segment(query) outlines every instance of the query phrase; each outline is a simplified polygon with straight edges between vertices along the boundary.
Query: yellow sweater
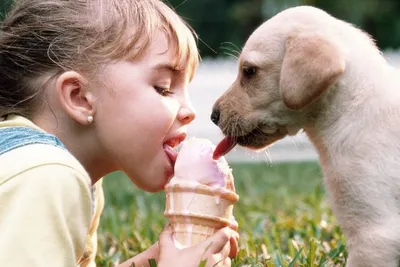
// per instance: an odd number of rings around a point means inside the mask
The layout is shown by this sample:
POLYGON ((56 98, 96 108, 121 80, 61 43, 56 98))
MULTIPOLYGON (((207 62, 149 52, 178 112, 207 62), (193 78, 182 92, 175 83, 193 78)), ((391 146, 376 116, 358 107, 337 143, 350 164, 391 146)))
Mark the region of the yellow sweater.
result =
MULTIPOLYGON (((25 266, 36 267, 55 266, 64 267, 79 266, 95 266, 94 260, 97 248, 97 229, 104 202, 101 180, 92 189, 90 177, 80 163, 68 152, 58 147, 42 144, 33 144, 17 148, 0 155, 0 266, 21 267, 25 266), (95 210, 91 210, 94 203, 95 210), (95 194, 90 191, 94 188, 95 194)), ((0 121, 0 127, 23 126, 41 130, 30 121, 22 117, 16 116, 10 116, 6 121, 0 121)))

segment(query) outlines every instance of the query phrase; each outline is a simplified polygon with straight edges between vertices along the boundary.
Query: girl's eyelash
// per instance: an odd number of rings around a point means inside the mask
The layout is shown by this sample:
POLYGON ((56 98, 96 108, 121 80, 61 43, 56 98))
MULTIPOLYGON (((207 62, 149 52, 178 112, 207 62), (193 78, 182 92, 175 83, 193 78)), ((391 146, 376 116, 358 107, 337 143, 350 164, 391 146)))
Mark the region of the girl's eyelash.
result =
POLYGON ((168 96, 173 94, 173 92, 169 89, 171 88, 165 88, 157 86, 154 86, 155 90, 161 95, 164 96, 168 96))

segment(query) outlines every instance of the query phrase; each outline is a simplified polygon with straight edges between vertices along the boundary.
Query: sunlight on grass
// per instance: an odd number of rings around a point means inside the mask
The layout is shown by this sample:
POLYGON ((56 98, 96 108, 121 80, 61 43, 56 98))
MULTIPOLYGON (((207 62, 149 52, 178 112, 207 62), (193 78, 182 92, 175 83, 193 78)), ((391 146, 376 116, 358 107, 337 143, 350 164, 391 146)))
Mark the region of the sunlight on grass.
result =
MULTIPOLYGON (((344 266, 346 254, 345 241, 328 205, 322 181, 322 173, 317 163, 308 162, 304 163, 265 164, 259 163, 231 164, 235 178, 235 185, 240 198, 234 209, 234 215, 239 224, 240 242, 240 249, 239 256, 233 260, 233 266, 344 266)), ((167 221, 163 216, 165 201, 163 192, 152 194, 144 192, 138 189, 121 173, 115 173, 104 179, 104 186, 106 197, 106 203, 99 231, 99 248, 97 262, 99 266, 112 266, 134 256, 147 248, 155 242, 167 221)))

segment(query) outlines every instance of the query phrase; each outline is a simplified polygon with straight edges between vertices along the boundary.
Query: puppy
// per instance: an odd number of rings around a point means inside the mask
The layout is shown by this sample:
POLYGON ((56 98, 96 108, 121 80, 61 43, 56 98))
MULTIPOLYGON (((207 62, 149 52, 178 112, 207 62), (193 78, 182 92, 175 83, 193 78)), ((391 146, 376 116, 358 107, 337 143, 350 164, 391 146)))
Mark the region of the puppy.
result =
POLYGON ((367 34, 346 22, 337 19, 317 8, 302 6, 285 10, 265 22, 252 33, 241 52, 237 78, 231 86, 214 104, 211 120, 220 127, 226 137, 218 146, 213 157, 218 158, 237 144, 252 149, 261 149, 288 135, 294 135, 303 129, 318 152, 324 175, 324 180, 334 212, 347 239, 348 251, 347 267, 399 267, 400 251, 400 73, 388 65, 373 41, 367 34))

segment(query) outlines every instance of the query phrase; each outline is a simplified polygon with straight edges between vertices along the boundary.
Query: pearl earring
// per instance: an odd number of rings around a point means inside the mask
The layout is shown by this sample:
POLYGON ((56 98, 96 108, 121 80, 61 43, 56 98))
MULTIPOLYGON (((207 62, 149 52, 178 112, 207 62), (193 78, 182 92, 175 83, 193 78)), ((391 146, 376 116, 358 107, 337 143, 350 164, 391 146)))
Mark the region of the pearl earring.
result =
POLYGON ((94 119, 93 116, 88 116, 87 119, 88 123, 92 123, 94 119))

